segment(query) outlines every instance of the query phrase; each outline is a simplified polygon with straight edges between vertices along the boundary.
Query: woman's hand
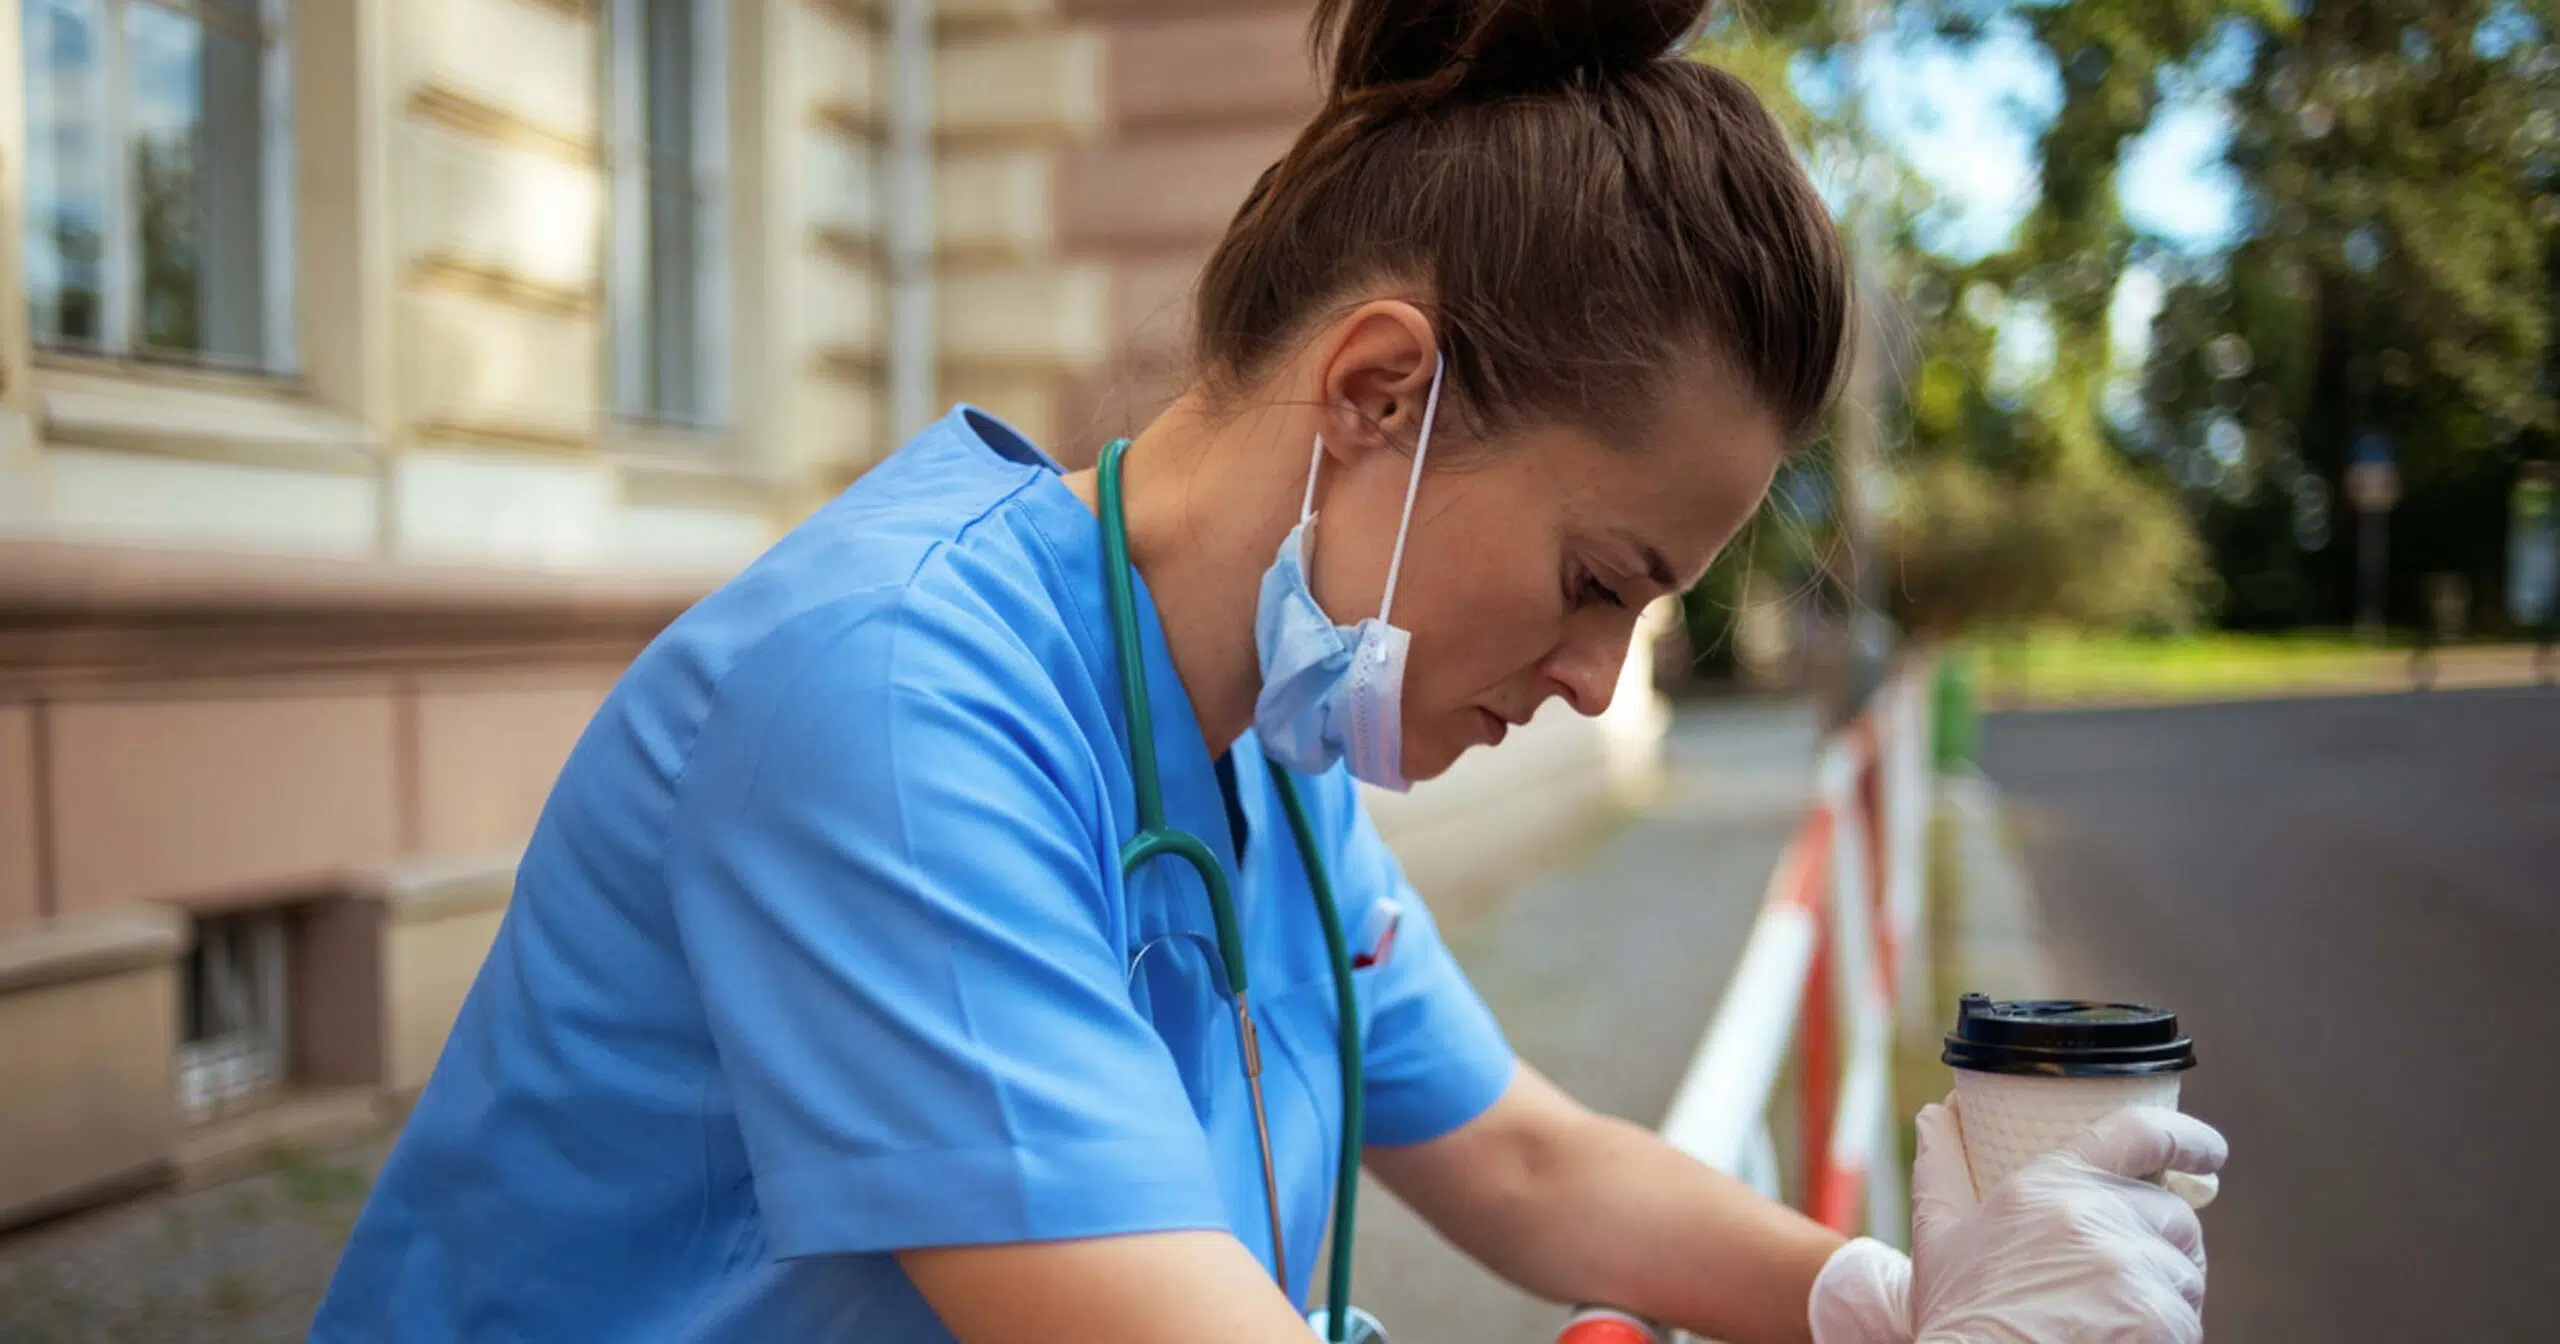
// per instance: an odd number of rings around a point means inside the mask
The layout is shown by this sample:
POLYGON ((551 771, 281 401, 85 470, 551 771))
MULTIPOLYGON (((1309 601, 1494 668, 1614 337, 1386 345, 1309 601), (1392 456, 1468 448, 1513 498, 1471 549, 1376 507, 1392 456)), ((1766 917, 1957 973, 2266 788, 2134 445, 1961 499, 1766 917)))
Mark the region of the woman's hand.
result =
POLYGON ((2062 1339, 2109 1344, 2191 1344, 2200 1341, 2207 1266, 2200 1223, 2188 1202, 2156 1182, 2168 1174, 2213 1177, 2228 1155, 2223 1137, 2199 1120, 2164 1108, 2136 1108, 2108 1117, 2059 1150, 2025 1166, 1978 1203, 1963 1153, 1959 1116, 1951 1104, 1925 1107, 1918 1120, 1919 1151, 1913 1181, 1915 1258, 1908 1262, 1873 1242, 1854 1243, 1836 1255, 1816 1283, 1810 1311, 1817 1344, 2023 1344, 2062 1339))

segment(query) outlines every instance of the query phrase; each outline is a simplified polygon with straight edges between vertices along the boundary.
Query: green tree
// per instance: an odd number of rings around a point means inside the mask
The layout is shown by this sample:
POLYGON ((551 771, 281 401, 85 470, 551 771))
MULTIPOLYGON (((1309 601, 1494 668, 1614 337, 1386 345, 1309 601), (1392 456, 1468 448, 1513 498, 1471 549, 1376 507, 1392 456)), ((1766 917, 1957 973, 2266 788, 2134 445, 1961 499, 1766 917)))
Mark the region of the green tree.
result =
MULTIPOLYGON (((1718 57, 1769 95, 1823 177, 1862 199, 1852 226, 1872 230, 1870 294, 1888 302, 1883 318, 1899 375, 1894 405, 1848 407, 1885 425, 1891 475, 1884 599, 1906 626, 1926 636, 2050 621, 2123 627, 2184 621, 2209 578, 2190 522, 2156 472, 2126 459, 2103 411, 2117 361, 2108 343, 2108 305, 2127 264, 2143 244, 2125 220, 2114 183, 2127 146, 2146 129, 2167 83, 2236 14, 2274 30, 2285 20, 2268 0, 2075 0, 2060 4, 1916 0, 1878 8, 1879 32, 1931 27, 1962 43, 2003 22, 2023 26, 2060 72, 2065 101, 2036 146, 2043 192, 2008 251, 1965 264, 1932 254, 1919 236, 1930 194, 1857 127, 1858 33, 1842 26, 1841 9, 1796 2, 1764 7, 1726 24, 1718 57), (2039 316, 2053 331, 2051 367, 2023 386, 1995 387, 1997 336, 2003 320, 2039 316), (1810 68, 1850 97, 1809 106, 1787 75, 1810 68)), ((1785 578, 1837 551, 1828 535, 1813 535, 1781 555, 1757 544, 1743 551, 1748 572, 1785 578)), ((1731 576, 1707 605, 1755 584, 1731 576)))
POLYGON ((2247 75, 2230 94, 2235 123, 2227 158, 2245 199, 2241 236, 2227 254, 2188 269, 2160 312, 2144 393, 2147 445, 2194 493, 2228 593, 2222 616, 2238 626, 2344 621, 2353 611, 2357 563, 2339 486, 2361 443, 2389 445, 2407 490, 2392 526, 2393 609, 2415 616, 2418 575, 2440 569, 2466 573, 2484 598, 2500 583, 2503 495, 2519 460, 2551 451, 2555 422, 2551 309, 2560 232, 2560 69, 2550 0, 2527 5, 2466 0, 2356 0, 2311 6, 2299 20, 2242 19, 2252 52, 2247 75))
POLYGON ((1902 626, 1926 638, 2054 624, 2112 628, 2160 628, 2186 622, 2208 577, 2194 532, 2174 496, 2101 442, 2074 446, 2053 371, 2024 386, 2003 386, 1995 373, 1998 326, 2009 314, 2002 281, 2017 274, 2013 255, 1959 265, 1910 250, 1905 257, 1909 349, 1914 352, 1901 410, 1902 441, 1889 516, 1888 603, 1902 626))

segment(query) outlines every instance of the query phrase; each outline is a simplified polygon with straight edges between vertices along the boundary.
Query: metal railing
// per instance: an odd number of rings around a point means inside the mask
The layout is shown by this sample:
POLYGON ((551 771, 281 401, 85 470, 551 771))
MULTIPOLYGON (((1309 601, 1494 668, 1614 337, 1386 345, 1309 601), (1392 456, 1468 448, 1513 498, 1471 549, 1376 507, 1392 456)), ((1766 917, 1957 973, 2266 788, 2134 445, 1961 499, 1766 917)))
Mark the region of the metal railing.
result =
MULTIPOLYGON (((1674 1146, 1841 1231, 1904 1244, 1910 1221, 1891 1071, 1897 1017, 1922 1029, 1931 1004, 1925 957, 1914 956, 1925 923, 1927 830, 1934 775, 1931 734, 1933 664, 1915 659, 1886 680, 1861 713, 1822 744, 1814 798, 1772 872, 1740 959, 1660 1128, 1674 1146), (1793 1162, 1783 1161, 1772 1109, 1783 1100, 1793 1102, 1793 1162), (1792 1065, 1793 1097, 1780 1093, 1792 1065)), ((1611 1309, 1577 1310, 1558 1336, 1558 1344, 1643 1344, 1666 1334, 1611 1309)))

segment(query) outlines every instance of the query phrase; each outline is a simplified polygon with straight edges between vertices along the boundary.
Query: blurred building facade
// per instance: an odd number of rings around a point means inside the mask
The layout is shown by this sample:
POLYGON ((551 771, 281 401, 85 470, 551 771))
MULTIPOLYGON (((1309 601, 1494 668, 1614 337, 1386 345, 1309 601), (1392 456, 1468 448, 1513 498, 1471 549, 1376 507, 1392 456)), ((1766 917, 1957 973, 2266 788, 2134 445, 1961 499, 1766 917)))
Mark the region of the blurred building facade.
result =
MULTIPOLYGON (((508 900, 512 864, 560 762, 623 664, 673 614, 893 447, 920 395, 992 409, 1072 463, 1140 424, 1179 383, 1187 284, 1242 194, 1314 104, 1299 5, 1267 0, 946 0, 931 12, 837 0, 0 0, 0 1226, 397 1104, 422 1082, 508 900)), ((1576 831, 1608 797, 1644 785, 1663 719, 1639 657, 1603 721, 1548 714, 1495 753, 1377 811, 1420 883, 1454 891, 1576 831)))

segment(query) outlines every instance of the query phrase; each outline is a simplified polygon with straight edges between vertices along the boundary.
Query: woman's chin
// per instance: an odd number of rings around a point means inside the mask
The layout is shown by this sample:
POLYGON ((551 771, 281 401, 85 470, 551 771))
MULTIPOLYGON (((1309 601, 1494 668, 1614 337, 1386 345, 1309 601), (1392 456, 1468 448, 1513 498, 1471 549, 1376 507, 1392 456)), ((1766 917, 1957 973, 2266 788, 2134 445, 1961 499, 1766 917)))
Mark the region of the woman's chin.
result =
POLYGON ((1416 784, 1435 779, 1446 772, 1474 743, 1452 743, 1436 738, 1408 741, 1406 754, 1400 764, 1408 781, 1416 784))

